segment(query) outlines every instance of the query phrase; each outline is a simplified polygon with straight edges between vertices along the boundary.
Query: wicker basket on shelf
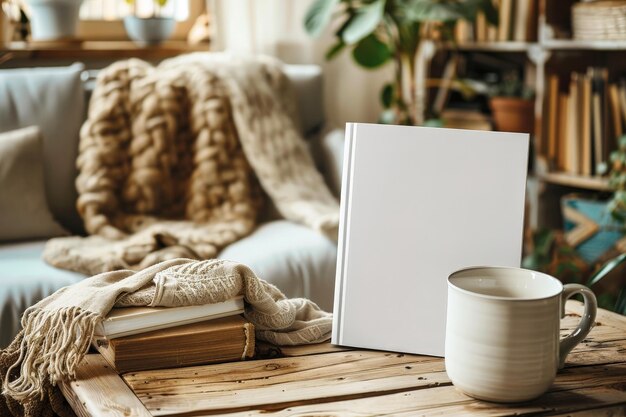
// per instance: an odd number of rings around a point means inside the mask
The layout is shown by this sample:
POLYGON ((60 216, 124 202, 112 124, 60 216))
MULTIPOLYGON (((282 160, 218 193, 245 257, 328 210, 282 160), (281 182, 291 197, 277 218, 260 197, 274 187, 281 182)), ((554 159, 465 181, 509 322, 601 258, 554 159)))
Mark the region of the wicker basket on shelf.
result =
POLYGON ((626 0, 608 0, 604 1, 580 2, 575 4, 572 8, 572 19, 573 35, 574 39, 583 40, 626 40, 626 0))

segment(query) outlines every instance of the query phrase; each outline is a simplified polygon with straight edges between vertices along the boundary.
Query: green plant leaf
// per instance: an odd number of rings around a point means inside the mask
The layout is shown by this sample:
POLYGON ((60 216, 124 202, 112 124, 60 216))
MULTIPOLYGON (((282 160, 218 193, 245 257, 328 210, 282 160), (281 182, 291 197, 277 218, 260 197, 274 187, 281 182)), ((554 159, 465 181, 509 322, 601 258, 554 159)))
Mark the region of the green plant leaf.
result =
POLYGON ((588 281, 587 286, 591 287, 592 286, 600 281, 609 274, 620 265, 626 261, 626 253, 623 253, 612 259, 606 262, 596 273, 592 275, 588 281))
POLYGON ((336 56, 344 49, 346 45, 343 41, 339 40, 339 41, 328 49, 325 55, 325 59, 327 60, 331 60, 332 59, 336 56))
POLYGON ((539 254, 544 256, 548 256, 554 241, 554 234, 550 229, 545 229, 535 233, 533 237, 534 248, 535 252, 539 254))
POLYGON ((444 126, 443 120, 439 118, 430 118, 432 119, 428 119, 423 122, 423 126, 430 127, 437 127, 439 128, 444 126))
POLYGON ((393 110, 389 109, 386 109, 380 114, 378 122, 382 124, 394 124, 396 121, 396 114, 393 110))
POLYGON ((462 6, 455 1, 447 0, 434 1, 432 0, 408 0, 404 2, 406 7, 405 12, 408 19, 421 22, 430 21, 448 22, 457 20, 463 18, 462 10, 462 6))
POLYGON ((366 68, 370 69, 378 67, 388 62, 392 55, 391 51, 388 46, 373 34, 370 34, 359 42, 354 48, 352 52, 353 57, 358 64, 366 68))
POLYGON ((308 9, 304 19, 304 26, 308 34, 312 36, 319 36, 331 20, 332 13, 339 0, 315 0, 308 9))
POLYGON ((534 270, 539 270, 541 264, 539 256, 535 253, 531 253, 523 258, 522 263, 522 268, 534 270))
POLYGON ((390 108, 393 102, 394 87, 393 83, 388 83, 386 84, 385 84, 381 91, 381 95, 380 97, 382 106, 386 109, 390 108))
POLYGON ((403 22, 402 23, 397 25, 398 35, 398 47, 401 52, 405 54, 413 56, 416 52, 420 39, 420 29, 421 25, 420 22, 414 21, 403 22))
POLYGON ((351 45, 356 43, 363 39, 374 31, 382 21, 385 5, 385 0, 376 0, 369 4, 366 4, 357 9, 355 14, 350 18, 345 27, 341 32, 342 39, 347 44, 351 45))
POLYGON ((497 9, 494 5, 492 0, 479 0, 479 8, 484 14, 488 23, 498 26, 499 22, 499 13, 497 9))
POLYGON ((456 0, 407 0, 402 3, 404 13, 408 19, 422 22, 427 21, 452 22, 462 19, 470 21, 474 21, 478 12, 483 11, 488 22, 494 25, 498 23, 498 12, 490 0, 466 0, 462 1, 456 0))
MULTIPOLYGON (((601 308, 612 311, 615 311, 616 303, 616 298, 613 294, 605 293, 603 294, 598 294, 596 297, 598 307, 601 308)), ((578 295, 579 301, 583 302, 584 300, 582 296, 578 295)))
POLYGON ((622 288, 617 298, 617 300, 615 304, 614 311, 620 314, 625 315, 626 315, 626 288, 622 288))

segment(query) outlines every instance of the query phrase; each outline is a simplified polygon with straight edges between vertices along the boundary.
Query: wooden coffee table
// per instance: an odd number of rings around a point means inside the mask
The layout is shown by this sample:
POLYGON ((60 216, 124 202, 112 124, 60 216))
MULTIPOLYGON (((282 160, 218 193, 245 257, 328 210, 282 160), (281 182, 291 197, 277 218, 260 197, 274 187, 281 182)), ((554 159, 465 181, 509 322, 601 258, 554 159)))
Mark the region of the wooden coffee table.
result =
MULTIPOLYGON (((327 344, 273 350, 283 357, 232 363, 153 371, 133 372, 118 376, 97 353, 88 355, 78 369, 76 380, 60 386, 78 416, 209 416, 214 415, 247 416, 346 416, 395 415, 413 416, 448 415, 506 416, 513 415, 534 415, 608 416, 626 415, 626 318, 600 309, 596 325, 587 339, 570 354, 565 369, 560 372, 551 390, 539 399, 525 404, 503 405, 474 400, 455 390, 445 372, 442 358, 363 350, 337 348, 327 344)), ((582 311, 581 303, 568 302, 564 333, 574 328, 582 311)), ((272 354, 272 349, 263 349, 263 355, 272 354)))

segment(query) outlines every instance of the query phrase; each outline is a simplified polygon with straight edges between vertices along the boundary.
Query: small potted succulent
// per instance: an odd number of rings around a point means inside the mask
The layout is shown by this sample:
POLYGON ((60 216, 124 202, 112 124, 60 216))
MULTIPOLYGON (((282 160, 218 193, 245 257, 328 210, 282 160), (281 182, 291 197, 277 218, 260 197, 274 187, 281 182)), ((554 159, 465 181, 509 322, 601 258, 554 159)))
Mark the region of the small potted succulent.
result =
POLYGON ((528 133, 532 133, 534 129, 534 94, 533 90, 526 86, 520 78, 517 71, 510 71, 504 73, 500 82, 492 87, 490 94, 490 104, 496 129, 500 131, 528 133))
POLYGON ((124 25, 129 38, 140 45, 156 45, 168 39, 173 33, 176 23, 174 18, 170 16, 162 16, 162 8, 167 4, 168 0, 154 0, 154 8, 151 16, 147 17, 139 17, 136 12, 135 0, 126 0, 129 4, 133 5, 133 13, 124 18, 124 25))

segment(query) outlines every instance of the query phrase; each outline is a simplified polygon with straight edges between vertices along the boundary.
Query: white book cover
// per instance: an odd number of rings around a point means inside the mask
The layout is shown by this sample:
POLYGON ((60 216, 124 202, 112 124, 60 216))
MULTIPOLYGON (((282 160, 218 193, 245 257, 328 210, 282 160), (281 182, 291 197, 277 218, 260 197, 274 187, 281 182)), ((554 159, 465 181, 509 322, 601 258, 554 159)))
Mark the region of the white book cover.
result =
POLYGON ((476 265, 520 266, 522 249, 524 208, 529 138, 527 134, 418 127, 349 123, 346 127, 336 281, 332 343, 346 346, 439 356, 444 356, 447 286, 447 277, 455 270, 476 265))
POLYGON ((212 304, 183 306, 179 307, 135 307, 113 308, 106 318, 96 327, 95 335, 111 339, 189 324, 240 314, 244 313, 244 303, 243 296, 237 296, 226 301, 212 304))

